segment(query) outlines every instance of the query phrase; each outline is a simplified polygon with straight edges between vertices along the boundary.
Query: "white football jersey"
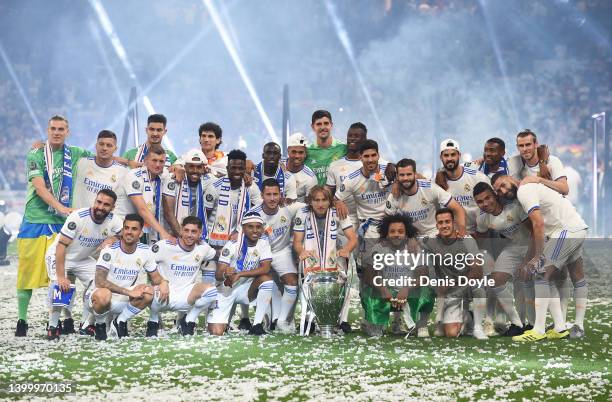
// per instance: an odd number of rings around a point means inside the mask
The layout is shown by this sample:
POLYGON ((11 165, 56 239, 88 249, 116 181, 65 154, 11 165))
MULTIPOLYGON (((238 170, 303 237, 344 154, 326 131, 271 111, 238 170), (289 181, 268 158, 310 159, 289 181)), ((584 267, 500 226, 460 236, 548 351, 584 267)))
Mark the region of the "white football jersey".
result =
POLYGON ((128 168, 114 161, 109 167, 103 167, 96 164, 95 157, 81 158, 77 164, 78 173, 74 184, 72 208, 88 208, 93 206, 97 193, 103 189, 110 189, 116 192, 128 170, 128 168))
MULTIPOLYGON (((74 211, 69 215, 59 233, 73 240, 66 250, 65 261, 65 265, 68 266, 72 263, 76 263, 84 260, 92 256, 100 244, 110 236, 118 234, 122 229, 123 221, 112 213, 100 224, 93 221, 90 208, 83 208, 74 211)), ((45 254, 55 257, 56 247, 61 236, 57 236, 45 254)))
POLYGON ((223 248, 219 257, 219 262, 224 263, 232 267, 237 271, 248 271, 258 268, 261 262, 272 259, 272 254, 270 244, 268 240, 264 238, 260 238, 255 246, 247 246, 246 251, 246 256, 242 264, 242 268, 238 265, 238 260, 240 252, 239 248, 239 242, 236 240, 231 240, 227 242, 223 248))
MULTIPOLYGON (((289 199, 296 200, 297 198, 297 184, 295 176, 291 173, 286 170, 284 172, 284 197, 289 199)), ((268 176, 262 173, 261 183, 268 179, 276 179, 276 176, 268 176)), ((253 184, 257 187, 259 186, 257 178, 253 174, 253 184)))
MULTIPOLYGON (((294 220, 294 226, 293 230, 296 232, 305 232, 307 228, 309 233, 312 233, 314 225, 311 221, 310 207, 306 206, 297 211, 296 216, 294 220)), ((343 231, 349 228, 353 228, 352 222, 348 217, 344 219, 340 219, 334 209, 332 209, 333 213, 333 220, 331 223, 331 227, 339 228, 343 231)), ((324 229, 324 225, 318 225, 319 235, 320 239, 325 239, 324 229)))
POLYGON ((300 202, 304 202, 311 188, 318 184, 316 176, 314 172, 308 167, 304 165, 300 171, 296 172, 290 172, 294 177, 296 181, 296 192, 297 196, 296 201, 300 202))
MULTIPOLYGON (((363 166, 361 160, 350 160, 344 157, 331 163, 328 168, 327 173, 326 185, 331 187, 338 191, 340 186, 346 179, 349 174, 359 169, 363 166)), ((356 215, 356 207, 354 198, 350 197, 345 202, 349 211, 349 215, 356 215)))
POLYGON ((342 184, 340 184, 339 191, 336 192, 336 198, 345 201, 352 198, 355 201, 357 216, 360 220, 365 220, 369 219, 382 220, 385 214, 385 202, 390 191, 390 186, 386 181, 385 175, 386 162, 380 160, 379 165, 380 170, 379 173, 373 174, 369 177, 365 177, 362 172, 361 168, 350 173, 342 184))
MULTIPOLYGON (((124 288, 129 288, 135 284, 141 271, 143 270, 148 273, 156 271, 157 267, 149 246, 138 242, 135 252, 129 253, 125 252, 121 247, 121 242, 118 241, 108 247, 104 248, 101 252, 97 262, 97 268, 101 268, 108 271, 107 280, 114 284, 124 288)), ((96 286, 94 279, 94 288, 96 286)))
POLYGON ((514 201, 504 205, 502 211, 497 215, 486 213, 482 211, 477 218, 477 232, 481 233, 485 233, 489 230, 496 231, 507 239, 511 239, 513 244, 523 246, 528 245, 530 237, 530 232, 525 226, 524 221, 529 218, 518 201, 514 201))
POLYGON ((289 249, 291 251, 291 226, 295 216, 298 211, 305 207, 305 204, 299 202, 295 202, 290 205, 279 207, 277 212, 272 215, 268 215, 264 210, 262 204, 250 210, 251 211, 259 213, 264 221, 264 232, 270 243, 272 252, 277 252, 289 249))
MULTIPOLYGON (((209 225, 208 232, 212 232, 216 217, 218 205, 217 200, 218 202, 220 188, 225 179, 221 178, 216 180, 212 185, 208 186, 205 195, 204 205, 206 209, 212 211, 209 219, 208 220, 209 225)), ((230 233, 238 230, 236 226, 237 219, 238 205, 240 198, 240 188, 229 190, 232 213, 231 221, 233 226, 230 229, 230 233)), ((252 206, 261 204, 262 201, 261 194, 258 187, 254 183, 246 189, 249 193, 250 203, 249 209, 252 206)))
MULTIPOLYGON (((139 167, 128 171, 118 189, 117 195, 118 197, 114 213, 123 219, 128 214, 137 212, 132 202, 129 197, 137 195, 143 195, 143 192, 151 188, 153 194, 157 194, 156 181, 148 182, 145 188, 145 178, 143 172, 139 167)), ((171 176, 165 169, 163 173, 160 177, 161 186, 159 191, 160 197, 168 187, 168 182, 172 180, 171 176)), ((149 206, 152 213, 155 215, 156 202, 149 206)), ((160 211, 159 213, 160 219, 164 214, 160 211)), ((166 195, 173 196, 172 192, 166 195)), ((160 200, 160 207, 162 206, 160 200)))
POLYGON ((161 240, 154 244, 151 248, 155 260, 158 266, 161 275, 169 281, 170 288, 175 289, 180 289, 196 282, 197 278, 199 278, 201 265, 215 257, 215 250, 206 243, 198 244, 190 251, 183 248, 180 243, 180 240, 175 244, 165 240, 161 240))
MULTIPOLYGON (((540 170, 539 162, 532 166, 528 165, 521 157, 520 155, 514 155, 508 159, 508 170, 510 175, 520 180, 528 176, 537 176, 540 170)), ((560 159, 550 154, 547 166, 549 169, 551 174, 552 180, 558 180, 559 178, 566 177, 565 170, 560 159)))
POLYGON ((403 192, 397 200, 391 193, 387 198, 385 215, 406 214, 412 219, 413 224, 421 236, 435 236, 437 232, 435 214, 439 207, 447 207, 453 196, 430 180, 426 180, 416 179, 417 189, 416 194, 408 195, 403 192))
POLYGON ((476 231, 476 220, 480 212, 480 211, 473 197, 473 188, 477 183, 482 182, 490 184, 489 178, 480 171, 467 167, 463 167, 463 173, 458 179, 454 180, 447 178, 448 191, 459 204, 463 206, 466 214, 466 230, 468 233, 472 233, 476 231))
POLYGON ((552 236, 556 231, 563 230, 574 232, 589 228, 569 200, 565 198, 559 193, 542 184, 531 183, 519 186, 517 193, 517 198, 527 215, 534 209, 540 209, 544 222, 544 231, 546 236, 552 236))

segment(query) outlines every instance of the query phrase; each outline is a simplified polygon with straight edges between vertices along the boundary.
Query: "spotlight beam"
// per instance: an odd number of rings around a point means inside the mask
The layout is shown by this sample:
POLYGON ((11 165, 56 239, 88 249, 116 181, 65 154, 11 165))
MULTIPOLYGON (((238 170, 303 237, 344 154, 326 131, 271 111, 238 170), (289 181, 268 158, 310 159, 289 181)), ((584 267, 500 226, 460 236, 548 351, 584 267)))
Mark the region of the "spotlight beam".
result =
POLYGON ((395 147, 391 146, 387 134, 371 96, 362 73, 357 63, 352 45, 348 33, 344 27, 343 23, 338 16, 334 4, 329 0, 325 0, 325 6, 334 26, 339 40, 346 53, 354 73, 357 79, 370 109, 374 117, 388 152, 392 159, 395 160, 395 147))
POLYGON ((202 0, 228 52, 256 108, 269 135, 273 141, 278 143, 279 140, 269 117, 264 108, 244 66, 227 30, 215 6, 211 0, 202 0))

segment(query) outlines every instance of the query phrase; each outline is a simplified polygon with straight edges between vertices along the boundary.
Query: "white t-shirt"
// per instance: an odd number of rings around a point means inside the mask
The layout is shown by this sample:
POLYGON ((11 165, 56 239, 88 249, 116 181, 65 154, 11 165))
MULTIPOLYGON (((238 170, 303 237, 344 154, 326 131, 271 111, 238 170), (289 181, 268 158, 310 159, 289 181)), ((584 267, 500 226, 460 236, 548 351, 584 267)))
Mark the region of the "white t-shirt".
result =
POLYGON ((447 190, 459 204, 463 206, 466 214, 466 230, 468 233, 472 233, 476 231, 476 220, 480 210, 473 197, 473 189, 477 183, 482 182, 490 184, 489 178, 480 171, 467 167, 463 167, 463 173, 458 179, 454 180, 447 178, 448 190, 447 190))
POLYGON ((72 206, 74 208, 89 208, 93 205, 98 192, 103 189, 110 189, 116 192, 128 170, 128 168, 114 161, 109 167, 102 167, 97 164, 94 157, 90 157, 80 159, 77 166, 78 172, 73 190, 74 196, 72 206))
POLYGON ((154 244, 151 248, 155 260, 158 265, 162 277, 168 280, 170 289, 180 289, 196 282, 199 276, 200 266, 215 257, 215 250, 206 243, 198 244, 190 251, 184 249, 179 240, 176 245, 166 240, 162 240, 154 244))
MULTIPOLYGON (((118 197, 115 210, 115 214, 123 218, 128 214, 138 212, 129 197, 138 195, 143 196, 143 192, 150 187, 154 195, 156 192, 156 181, 150 181, 145 188, 145 176, 141 168, 137 168, 128 171, 118 189, 117 195, 118 197)), ((165 169, 160 178, 161 187, 160 190, 160 198, 164 193, 164 189, 168 189, 168 182, 172 180, 171 176, 165 169)), ((156 215, 156 203, 154 202, 148 206, 151 212, 156 215)), ((160 221, 163 216, 163 212, 159 211, 160 221)), ((165 195, 173 196, 172 192, 165 195)), ((162 207, 162 203, 160 199, 159 205, 162 207)))
POLYGON ((277 212, 273 215, 269 215, 264 211, 262 203, 249 211, 252 212, 258 212, 264 221, 264 232, 270 243, 272 252, 277 252, 291 250, 291 226, 296 213, 306 205, 299 202, 295 202, 290 205, 279 207, 277 212))
POLYGON ((477 231, 480 233, 485 233, 489 230, 495 231, 502 235, 506 238, 511 239, 514 244, 523 246, 528 245, 531 234, 522 222, 529 218, 518 201, 514 201, 504 205, 502 210, 498 216, 481 211, 477 219, 477 231))
POLYGON ((261 262, 272 259, 272 254, 270 244, 268 240, 264 238, 260 238, 255 246, 247 246, 246 253, 242 267, 242 270, 238 265, 238 260, 240 252, 239 248, 239 242, 236 240, 231 240, 227 242, 223 248, 219 257, 219 262, 224 263, 232 267, 237 271, 247 271, 259 268, 261 262))
MULTIPOLYGON (((158 268, 148 245, 138 243, 135 251, 131 253, 125 252, 121 247, 121 242, 118 241, 108 247, 104 248, 101 252, 97 262, 97 268, 101 268, 108 271, 107 280, 114 284, 124 288, 129 288, 135 284, 141 271, 143 270, 148 273, 155 272, 158 268)), ((96 286, 94 280, 94 288, 96 286)))
POLYGON ((361 169, 356 170, 348 175, 344 182, 340 184, 339 191, 336 192, 336 197, 343 202, 351 198, 355 201, 357 216, 360 220, 374 219, 380 221, 385 216, 385 202, 390 191, 390 186, 386 181, 385 176, 386 162, 380 160, 379 165, 379 173, 373 174, 368 177, 364 176, 361 169))
POLYGON ((407 214, 412 220, 413 224, 418 231, 419 235, 435 236, 437 232, 435 214, 439 207, 447 207, 453 196, 430 180, 425 180, 417 179, 417 192, 412 195, 408 195, 403 192, 397 200, 391 193, 387 199, 385 213, 386 215, 401 214, 407 214))
MULTIPOLYGON (((100 244, 110 236, 118 234, 122 229, 123 220, 111 213, 101 224, 95 223, 92 217, 90 208, 84 208, 73 211, 67 218, 59 233, 73 240, 66 249, 65 260, 65 266, 83 261, 93 255, 100 244)), ((56 248, 61 236, 57 236, 47 251, 45 255, 55 257, 56 248)))
MULTIPOLYGON (((212 232, 216 217, 218 206, 219 191, 224 180, 223 178, 216 180, 213 184, 209 186, 205 192, 205 196, 204 205, 206 209, 212 211, 209 219, 208 220, 209 225, 208 229, 209 233, 212 232)), ((230 233, 237 231, 236 223, 240 197, 240 188, 229 190, 232 213, 231 219, 232 225, 230 229, 230 233)), ((258 188, 254 182, 251 186, 246 187, 250 198, 250 205, 246 207, 244 212, 253 206, 261 204, 262 201, 261 194, 258 188)))
MULTIPOLYGON (((537 176, 540 170, 539 162, 534 165, 536 166, 530 166, 522 159, 520 155, 514 155, 508 159, 508 170, 510 175, 520 180, 528 176, 537 176)), ((559 178, 566 177, 565 170, 560 159, 550 154, 547 166, 551 174, 552 180, 558 180, 559 178)))
POLYGON ((569 200, 565 198, 559 193, 542 184, 530 183, 519 187, 517 193, 517 198, 525 212, 528 214, 535 209, 540 209, 544 222, 544 231, 546 236, 552 236, 556 232, 560 230, 566 230, 574 232, 589 228, 569 200))
POLYGON ((304 202, 311 188, 318 184, 316 176, 314 172, 308 167, 304 165, 300 171, 296 172, 290 172, 294 177, 296 181, 296 190, 297 196, 296 201, 300 202, 304 202))

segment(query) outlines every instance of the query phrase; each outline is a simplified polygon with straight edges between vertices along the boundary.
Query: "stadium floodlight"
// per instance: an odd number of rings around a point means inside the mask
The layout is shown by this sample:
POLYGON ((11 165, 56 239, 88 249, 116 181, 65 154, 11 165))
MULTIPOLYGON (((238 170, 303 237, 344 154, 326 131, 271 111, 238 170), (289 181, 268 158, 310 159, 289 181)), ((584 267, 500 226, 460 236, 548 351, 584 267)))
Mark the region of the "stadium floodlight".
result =
POLYGON ((375 120, 386 147, 386 151, 392 160, 396 160, 395 151, 397 147, 390 144, 388 137, 377 110, 371 97, 370 92, 366 84, 362 73, 357 63, 351 41, 342 21, 338 16, 334 5, 330 0, 326 0, 325 5, 328 13, 331 19, 341 44, 344 49, 357 80, 375 120))
POLYGON ((229 33, 222 20, 219 13, 211 0, 202 0, 221 38, 223 43, 231 58, 256 108, 269 135, 273 141, 278 143, 279 141, 271 121, 262 104, 252 83, 244 65, 241 60, 229 33))

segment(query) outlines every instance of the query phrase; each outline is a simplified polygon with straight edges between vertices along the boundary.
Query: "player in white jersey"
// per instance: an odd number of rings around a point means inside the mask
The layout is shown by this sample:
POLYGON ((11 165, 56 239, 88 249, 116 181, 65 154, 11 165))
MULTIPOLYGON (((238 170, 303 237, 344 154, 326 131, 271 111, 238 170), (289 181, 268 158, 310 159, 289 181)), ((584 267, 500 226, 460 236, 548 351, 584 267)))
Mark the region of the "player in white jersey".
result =
MULTIPOLYGON (((51 307, 46 339, 51 340, 59 338, 59 320, 62 307, 53 305, 53 300, 58 290, 62 293, 68 293, 76 277, 87 288, 95 275, 95 261, 92 257, 100 245, 110 237, 114 236, 121 231, 121 220, 111 213, 116 201, 116 195, 112 190, 102 189, 98 194, 92 207, 75 210, 67 218, 59 234, 47 251, 45 261, 50 282, 49 287, 49 303, 51 307)), ((90 308, 84 304, 82 322, 87 322, 90 315, 90 308)), ((70 311, 75 299, 74 293, 68 310, 70 311)))
POLYGON ((272 259, 272 254, 269 241, 262 237, 265 223, 258 212, 247 212, 242 219, 242 233, 239 239, 230 241, 226 243, 219 257, 216 274, 216 279, 222 283, 219 288, 219 293, 217 307, 211 311, 208 317, 208 329, 211 334, 220 336, 224 334, 230 319, 231 312, 236 304, 247 304, 256 299, 256 308, 253 326, 248 333, 255 335, 261 335, 265 334, 262 323, 265 315, 270 307, 273 280, 269 273, 272 259))
POLYGON ((546 146, 540 146, 535 133, 527 129, 518 133, 516 139, 519 155, 514 155, 508 159, 508 174, 519 180, 523 180, 523 184, 530 183, 538 183, 543 184, 563 195, 567 195, 569 191, 565 171, 562 163, 559 158, 548 154, 548 150, 546 146))
POLYGON ((271 264, 271 268, 278 277, 283 286, 282 295, 275 282, 273 286, 272 297, 272 323, 270 330, 277 326, 281 332, 292 333, 295 329, 292 314, 297 295, 297 269, 293 259, 291 247, 291 226, 297 212, 304 207, 305 203, 295 202, 287 206, 280 206, 281 196, 279 183, 274 179, 266 179, 262 185, 262 193, 263 203, 249 210, 259 213, 264 222, 264 234, 269 241, 274 258, 271 264))
POLYGON ((286 165, 287 171, 293 175, 296 181, 296 201, 304 203, 305 199, 311 188, 317 185, 317 179, 315 173, 308 167, 303 164, 306 158, 306 148, 308 145, 308 141, 302 133, 295 133, 289 137, 287 147, 287 157, 286 165))
POLYGON ((87 208, 93 205, 96 196, 100 190, 105 188, 110 189, 116 192, 128 170, 126 167, 115 161, 113 155, 117 148, 116 141, 116 134, 108 130, 102 130, 98 135, 96 145, 96 153, 95 157, 81 158, 77 165, 77 169, 78 175, 74 184, 74 197, 72 205, 73 208, 87 208))
POLYGON ((150 285, 142 284, 135 285, 139 275, 143 270, 148 274, 153 285, 160 285, 162 280, 148 245, 138 243, 145 222, 138 214, 129 214, 124 219, 120 240, 102 250, 98 259, 93 287, 89 293, 87 300, 95 315, 95 340, 105 340, 107 336, 106 320, 110 313, 113 328, 119 338, 128 336, 127 322, 149 305, 153 299, 153 289, 150 285))
POLYGON ((127 173, 119 190, 118 195, 117 215, 121 218, 130 213, 138 213, 145 221, 145 232, 149 238, 149 242, 160 239, 168 239, 172 237, 162 225, 163 210, 162 195, 166 181, 170 180, 170 176, 164 172, 164 166, 166 162, 166 151, 159 145, 153 144, 148 148, 148 152, 144 160, 144 166, 133 169, 127 173))
MULTIPOLYGON (((477 219, 477 229, 474 237, 488 237, 490 229, 502 236, 496 240, 503 243, 503 249, 496 259, 491 277, 495 280, 494 294, 501 306, 510 319, 511 325, 503 335, 508 336, 515 336, 523 334, 525 326, 513 303, 513 295, 507 287, 508 281, 514 278, 514 285, 526 288, 525 280, 519 276, 519 268, 527 263, 528 257, 528 251, 531 235, 531 227, 529 217, 517 201, 503 203, 499 200, 492 187, 486 183, 479 183, 474 187, 473 194, 475 200, 481 211, 477 219)), ((530 291, 527 306, 529 321, 534 323, 533 296, 530 291)), ((515 292, 516 297, 524 297, 522 292, 515 292)), ((532 285, 528 288, 533 289, 532 285)))
POLYGON ((199 243, 203 227, 202 223, 197 217, 188 216, 183 219, 181 235, 176 244, 169 241, 160 241, 153 245, 151 249, 161 275, 166 280, 160 286, 159 293, 155 295, 150 308, 151 312, 147 326, 146 337, 158 336, 160 313, 165 311, 186 312, 187 314, 180 319, 180 332, 184 335, 194 335, 197 317, 205 311, 216 301, 217 290, 214 284, 197 282, 202 265, 216 257, 216 251, 206 243, 199 243))
MULTIPOLYGON (((360 147, 367 138, 367 128, 361 121, 351 124, 347 132, 347 151, 346 156, 332 162, 328 167, 326 179, 326 186, 331 190, 332 196, 345 180, 349 174, 363 167, 361 161, 360 147)), ((356 231, 359 225, 359 221, 357 217, 355 202, 353 198, 349 198, 345 200, 348 211, 348 215, 353 225, 356 231)))
POLYGON ((568 336, 556 286, 550 286, 549 282, 557 271, 567 264, 570 277, 574 286, 576 309, 575 325, 570 329, 572 337, 579 338, 584 336, 584 319, 587 301, 587 289, 582 260, 582 247, 588 227, 570 202, 559 193, 543 184, 529 183, 520 185, 515 178, 508 176, 493 177, 493 184, 496 191, 506 199, 517 199, 530 218, 533 228, 533 242, 534 256, 526 266, 534 275, 536 316, 533 329, 513 339, 519 341, 537 341, 545 338, 556 339, 568 336), (546 313, 549 308, 554 321, 554 328, 545 332, 546 313))
POLYGON ((489 178, 481 172, 473 168, 465 167, 460 164, 460 160, 461 156, 459 144, 455 139, 445 139, 440 146, 440 157, 443 167, 436 175, 436 183, 443 189, 449 192, 462 207, 465 211, 466 219, 466 232, 471 234, 476 231, 476 218, 479 213, 479 209, 473 198, 472 190, 477 183, 483 182, 489 184, 489 178))
POLYGON ((262 161, 257 164, 253 172, 253 182, 261 192, 263 181, 269 178, 274 178, 279 182, 281 189, 281 194, 284 202, 290 203, 297 199, 297 191, 296 178, 290 173, 286 169, 280 161, 281 157, 281 149, 279 145, 273 142, 269 142, 263 146, 262 161))
POLYGON ((204 154, 198 149, 192 149, 182 156, 181 160, 183 161, 185 170, 185 178, 180 182, 173 180, 166 181, 166 187, 163 192, 163 204, 164 218, 170 227, 174 236, 179 238, 181 230, 180 223, 185 216, 197 216, 203 223, 202 241, 207 239, 207 222, 206 209, 204 201, 205 192, 209 186, 213 184, 213 177, 206 173, 207 164, 207 160, 204 154))
POLYGON ((402 159, 396 164, 397 178, 393 186, 393 191, 387 198, 385 211, 386 215, 404 214, 410 217, 420 236, 435 236, 437 232, 435 214, 440 207, 446 207, 452 210, 455 217, 455 221, 460 236, 465 235, 465 212, 459 203, 447 192, 429 180, 416 179, 416 162, 411 159, 402 159))

